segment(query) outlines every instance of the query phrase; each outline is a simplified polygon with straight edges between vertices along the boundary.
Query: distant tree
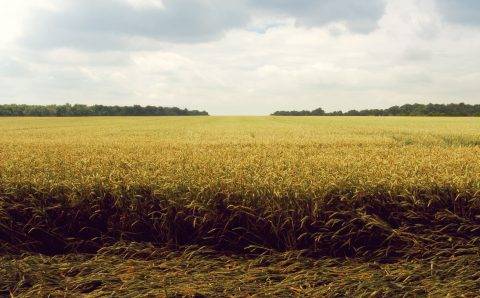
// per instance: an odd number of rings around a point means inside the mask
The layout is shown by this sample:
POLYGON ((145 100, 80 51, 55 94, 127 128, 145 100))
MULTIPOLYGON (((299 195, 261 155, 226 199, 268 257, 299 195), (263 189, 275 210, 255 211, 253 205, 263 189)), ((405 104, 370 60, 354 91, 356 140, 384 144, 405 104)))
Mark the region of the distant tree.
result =
POLYGON ((180 109, 176 107, 163 107, 149 106, 143 107, 139 105, 129 106, 110 106, 96 105, 90 106, 78 104, 72 105, 68 103, 64 105, 22 105, 14 104, 0 105, 0 116, 76 116, 193 116, 208 115, 207 111, 180 109))
POLYGON ((480 104, 472 105, 463 103, 455 104, 454 103, 448 104, 417 104, 407 104, 400 106, 395 106, 385 109, 369 109, 357 111, 358 110, 350 110, 346 112, 337 111, 326 113, 320 108, 310 111, 278 111, 273 113, 272 115, 285 116, 319 116, 323 115, 336 116, 413 116, 480 116, 480 104))
POLYGON ((321 108, 318 108, 312 111, 311 112, 310 114, 316 116, 318 116, 325 115, 325 111, 321 108))
POLYGON ((336 116, 342 116, 343 114, 343 112, 341 111, 336 111, 329 113, 329 115, 336 116))

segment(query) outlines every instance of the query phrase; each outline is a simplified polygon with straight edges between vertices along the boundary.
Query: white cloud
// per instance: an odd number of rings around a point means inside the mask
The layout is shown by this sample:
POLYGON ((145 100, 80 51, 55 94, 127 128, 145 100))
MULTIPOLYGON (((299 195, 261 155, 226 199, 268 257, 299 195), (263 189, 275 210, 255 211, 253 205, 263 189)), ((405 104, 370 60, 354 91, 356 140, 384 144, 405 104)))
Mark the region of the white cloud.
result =
MULTIPOLYGON (((17 38, 23 36, 23 40, 38 30, 28 26, 30 18, 39 5, 33 2, 10 9, 21 13, 24 26, 7 33, 8 41, 3 40, 0 47, 0 102, 49 103, 77 102, 82 103, 164 105, 206 110, 214 114, 267 114, 280 109, 311 109, 321 106, 328 110, 381 107, 418 101, 480 103, 480 81, 480 27, 448 21, 435 0, 389 0, 382 16, 369 31, 352 30, 353 23, 340 18, 312 26, 300 25, 298 19, 303 11, 282 15, 286 8, 273 9, 269 14, 258 8, 248 16, 249 22, 227 27, 213 25, 214 37, 196 43, 194 39, 185 39, 180 42, 168 38, 170 33, 162 29, 160 35, 130 31, 111 35, 112 39, 100 40, 99 44, 84 45, 85 41, 94 42, 106 36, 95 34, 83 28, 65 44, 55 36, 50 39, 41 34, 38 41, 49 46, 31 47, 17 38)), ((168 9, 167 1, 136 0, 130 4, 134 10, 157 12, 168 9)), ((219 2, 198 0, 202 7, 219 2)), ((51 5, 60 2, 56 1, 47 6, 50 11, 61 8, 51 5)), ((5 23, 17 21, 0 19, 0 28, 5 23)), ((239 1, 234 6, 243 8, 246 2, 239 1)), ((99 24, 88 24, 98 28, 99 24)))
POLYGON ((127 0, 128 3, 132 6, 137 9, 148 9, 155 8, 166 9, 162 0, 127 0))

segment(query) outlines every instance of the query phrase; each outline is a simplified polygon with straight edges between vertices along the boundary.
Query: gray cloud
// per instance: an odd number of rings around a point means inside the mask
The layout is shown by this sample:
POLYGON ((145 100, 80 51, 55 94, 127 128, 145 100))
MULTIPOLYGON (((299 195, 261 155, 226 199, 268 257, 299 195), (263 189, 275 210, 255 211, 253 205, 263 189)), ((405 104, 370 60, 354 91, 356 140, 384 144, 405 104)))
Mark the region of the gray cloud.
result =
POLYGON ((383 0, 358 1, 354 0, 326 0, 322 1, 308 0, 239 0, 235 1, 213 0, 163 0, 163 7, 155 7, 135 8, 125 0, 65 0, 58 11, 37 11, 27 25, 31 29, 23 39, 24 44, 36 48, 49 48, 66 47, 97 51, 117 49, 141 48, 142 44, 132 42, 132 38, 145 38, 163 42, 186 43, 204 42, 220 38, 224 32, 234 28, 246 28, 253 13, 276 15, 295 18, 298 25, 312 27, 325 25, 332 22, 344 21, 351 31, 364 33, 372 31, 376 27, 377 22, 384 12, 385 4, 383 0))
POLYGON ((7 57, 2 57, 2 53, 0 51, 0 76, 11 77, 17 77, 22 76, 28 74, 29 71, 25 65, 24 65, 19 61, 18 60, 7 57))
POLYGON ((211 40, 219 37, 224 32, 229 29, 245 25, 250 18, 241 4, 219 0, 204 1, 200 0, 163 0, 163 7, 150 7, 142 9, 136 8, 121 0, 87 0, 79 1, 69 0, 63 9, 53 12, 39 11, 29 25, 33 30, 24 38, 24 42, 32 46, 49 48, 54 47, 66 47, 83 48, 93 50, 100 50, 125 47, 129 37, 142 37, 171 42, 198 42, 211 40))
POLYGON ((480 1, 476 0, 437 0, 437 5, 440 12, 447 21, 464 25, 474 25, 472 26, 480 25, 480 1))
POLYGON ((385 2, 382 0, 370 0, 366 1, 350 0, 325 0, 321 1, 305 0, 298 0, 294 1, 288 0, 250 0, 251 5, 259 9, 277 13, 282 15, 296 17, 297 24, 311 27, 322 26, 332 22, 340 21, 344 21, 350 30, 359 33, 368 33, 376 28, 378 20, 383 16, 385 8, 385 2))
POLYGON ((411 62, 413 63, 429 61, 432 59, 433 55, 432 51, 429 49, 412 48, 408 48, 403 52, 402 59, 407 62, 411 62))

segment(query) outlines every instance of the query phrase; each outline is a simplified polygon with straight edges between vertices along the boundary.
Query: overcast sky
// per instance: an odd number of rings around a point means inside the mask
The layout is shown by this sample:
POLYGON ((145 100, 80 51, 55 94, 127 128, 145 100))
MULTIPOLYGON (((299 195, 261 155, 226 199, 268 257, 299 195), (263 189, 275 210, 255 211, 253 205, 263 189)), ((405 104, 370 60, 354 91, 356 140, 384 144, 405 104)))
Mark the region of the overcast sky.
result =
POLYGON ((413 102, 463 102, 480 104, 480 0, 185 0, 0 0, 0 103, 52 104, 71 103, 122 105, 157 105, 206 110, 213 114, 268 114, 276 110, 323 108, 328 111, 369 108, 381 108, 413 102))

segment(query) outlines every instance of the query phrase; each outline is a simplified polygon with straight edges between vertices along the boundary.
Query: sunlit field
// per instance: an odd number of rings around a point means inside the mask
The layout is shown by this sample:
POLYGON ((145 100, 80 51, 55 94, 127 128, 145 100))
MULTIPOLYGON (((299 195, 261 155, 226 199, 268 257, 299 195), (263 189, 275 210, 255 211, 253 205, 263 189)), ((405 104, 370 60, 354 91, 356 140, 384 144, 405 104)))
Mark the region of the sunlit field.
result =
POLYGON ((0 294, 25 295, 43 295, 47 293, 88 293, 92 295, 115 292, 120 295, 139 293, 162 296, 187 295, 331 295, 445 295, 473 294, 480 290, 478 282, 480 263, 480 118, 394 117, 87 117, 83 118, 0 118, 0 294), (44 280, 39 271, 69 278, 44 280), (189 270, 193 278, 182 281, 182 273, 189 270))

